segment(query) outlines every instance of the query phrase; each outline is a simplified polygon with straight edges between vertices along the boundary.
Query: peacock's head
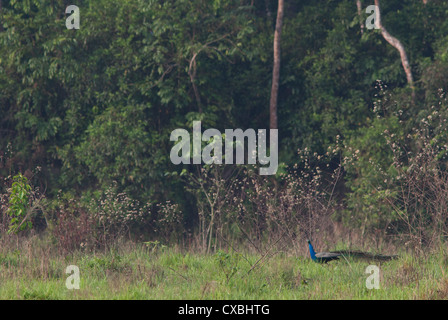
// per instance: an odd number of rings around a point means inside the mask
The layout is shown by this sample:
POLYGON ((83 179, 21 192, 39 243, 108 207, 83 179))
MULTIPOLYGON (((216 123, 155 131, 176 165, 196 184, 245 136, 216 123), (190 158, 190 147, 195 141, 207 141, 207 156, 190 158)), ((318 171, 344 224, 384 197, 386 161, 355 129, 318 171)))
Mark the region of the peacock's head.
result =
POLYGON ((311 244, 311 242, 308 238, 307 243, 310 244, 311 244))

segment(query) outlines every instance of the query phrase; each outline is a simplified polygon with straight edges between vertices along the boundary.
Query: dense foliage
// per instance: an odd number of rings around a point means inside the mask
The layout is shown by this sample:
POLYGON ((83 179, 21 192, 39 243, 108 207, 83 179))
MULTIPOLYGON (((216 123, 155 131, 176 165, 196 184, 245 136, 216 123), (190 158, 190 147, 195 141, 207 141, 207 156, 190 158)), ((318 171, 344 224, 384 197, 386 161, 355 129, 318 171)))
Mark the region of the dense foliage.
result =
MULTIPOLYGON (((68 197, 98 198, 97 190, 107 190, 112 185, 135 200, 153 207, 153 220, 160 216, 160 205, 172 200, 179 206, 184 226, 192 229, 201 218, 196 199, 189 190, 181 173, 184 168, 193 173, 197 168, 172 166, 169 156, 172 143, 169 138, 172 130, 180 127, 191 131, 193 121, 201 120, 204 127, 266 129, 269 124, 269 99, 272 71, 272 48, 277 0, 246 0, 2 0, 0 17, 0 178, 27 172, 34 184, 44 189, 49 199, 57 199, 61 192, 68 197), (81 24, 79 30, 65 28, 65 7, 75 3, 80 9, 81 24), (37 166, 43 169, 39 174, 31 175, 37 166)), ((303 1, 287 1, 282 42, 282 59, 280 91, 278 104, 280 160, 286 168, 298 162, 297 149, 324 154, 331 148, 330 158, 313 157, 313 166, 328 167, 328 175, 343 162, 342 158, 357 153, 356 164, 347 165, 344 183, 338 183, 336 190, 346 210, 340 211, 340 218, 365 229, 385 229, 397 220, 396 212, 375 193, 378 186, 397 192, 397 184, 390 186, 373 167, 379 164, 393 179, 394 152, 384 134, 386 130, 399 140, 407 151, 419 150, 420 144, 412 139, 413 129, 436 110, 442 112, 447 107, 443 94, 448 87, 448 2, 440 0, 391 0, 382 2, 382 20, 388 31, 402 42, 407 51, 416 83, 416 97, 412 100, 398 52, 383 39, 379 31, 359 27, 368 18, 364 8, 373 3, 364 0, 361 17, 353 0, 307 0, 303 1)), ((430 129, 426 138, 437 137, 437 143, 444 143, 445 130, 430 129)), ((266 183, 280 183, 283 179, 276 177, 266 183)), ((436 154, 437 161, 445 161, 436 154)))

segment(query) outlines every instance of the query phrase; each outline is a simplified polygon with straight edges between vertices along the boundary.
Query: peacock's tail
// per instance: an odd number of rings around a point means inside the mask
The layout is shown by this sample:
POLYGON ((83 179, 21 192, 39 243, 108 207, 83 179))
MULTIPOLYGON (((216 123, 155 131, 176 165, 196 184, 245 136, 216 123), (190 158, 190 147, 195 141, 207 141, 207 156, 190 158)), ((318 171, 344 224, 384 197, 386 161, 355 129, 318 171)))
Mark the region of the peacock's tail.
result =
POLYGON ((390 255, 374 254, 366 252, 347 250, 343 250, 339 251, 332 251, 332 253, 341 254, 342 256, 358 258, 359 259, 371 260, 382 261, 388 261, 399 258, 398 257, 398 255, 390 255))

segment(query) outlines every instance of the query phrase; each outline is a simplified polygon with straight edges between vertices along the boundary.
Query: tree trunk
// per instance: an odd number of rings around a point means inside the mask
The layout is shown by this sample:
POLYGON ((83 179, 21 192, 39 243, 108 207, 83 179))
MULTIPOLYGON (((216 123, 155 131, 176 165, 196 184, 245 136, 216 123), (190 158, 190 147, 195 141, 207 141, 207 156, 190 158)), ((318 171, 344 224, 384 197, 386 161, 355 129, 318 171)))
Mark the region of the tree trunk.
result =
POLYGON ((279 81, 280 77, 281 55, 281 38, 283 22, 284 12, 284 0, 279 0, 278 3, 277 21, 276 24, 274 40, 274 62, 273 69, 272 86, 270 104, 270 129, 278 129, 277 104, 278 99, 279 81))
MULTIPOLYGON (((0 31, 3 31, 3 24, 1 20, 3 19, 0 18, 0 31)), ((1 18, 2 12, 2 0, 0 0, 0 16, 1 18)))
MULTIPOLYGON (((361 0, 356 0, 357 9, 358 13, 358 15, 360 18, 361 20, 362 14, 362 5, 361 0)), ((364 25, 362 21, 360 21, 360 24, 361 34, 365 33, 364 32, 364 25)))
POLYGON ((376 18, 375 22, 377 26, 381 31, 383 38, 394 47, 398 50, 400 54, 403 67, 406 74, 408 84, 412 90, 413 99, 415 97, 415 93, 414 82, 412 72, 406 52, 405 48, 399 40, 391 35, 389 33, 382 24, 381 19, 380 7, 379 0, 375 0, 375 4, 377 7, 376 14, 376 18))

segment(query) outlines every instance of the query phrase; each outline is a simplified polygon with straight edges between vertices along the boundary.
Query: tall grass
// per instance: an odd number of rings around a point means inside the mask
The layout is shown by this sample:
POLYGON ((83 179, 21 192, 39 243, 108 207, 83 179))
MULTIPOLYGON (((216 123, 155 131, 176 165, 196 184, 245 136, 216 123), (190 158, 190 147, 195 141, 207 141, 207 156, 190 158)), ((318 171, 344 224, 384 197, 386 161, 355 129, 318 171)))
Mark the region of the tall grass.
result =
POLYGON ((261 255, 253 252, 237 251, 233 249, 210 254, 173 248, 124 242, 110 249, 92 253, 76 252, 63 256, 45 239, 36 236, 17 242, 13 237, 7 241, 3 240, 0 252, 0 299, 189 299, 281 299, 446 299, 448 295, 448 253, 444 247, 425 258, 404 252, 399 259, 378 265, 380 269, 380 289, 369 290, 366 286, 366 268, 373 262, 342 259, 327 265, 316 264, 307 256, 298 256, 290 250, 278 252, 259 263, 261 255), (67 265, 77 265, 80 270, 80 290, 68 290, 65 285, 68 275, 64 273, 67 265))

